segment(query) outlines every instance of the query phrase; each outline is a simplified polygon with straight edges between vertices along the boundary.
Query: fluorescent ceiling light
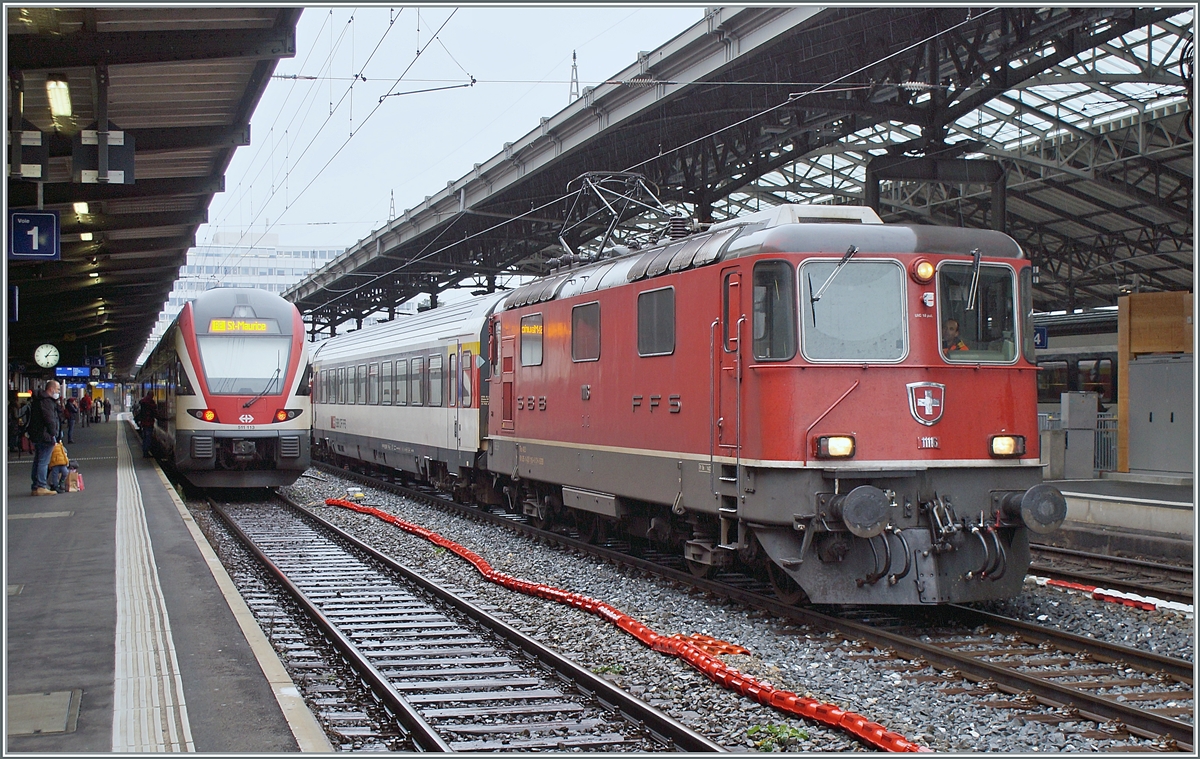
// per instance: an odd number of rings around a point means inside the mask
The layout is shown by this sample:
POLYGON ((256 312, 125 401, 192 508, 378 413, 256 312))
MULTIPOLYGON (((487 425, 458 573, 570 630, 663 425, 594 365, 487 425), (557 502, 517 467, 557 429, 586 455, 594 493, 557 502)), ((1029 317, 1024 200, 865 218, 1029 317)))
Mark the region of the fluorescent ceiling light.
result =
POLYGON ((56 118, 65 118, 72 116, 72 109, 68 82, 65 74, 48 74, 46 81, 46 89, 52 115, 56 118))
POLYGON ((74 212, 79 215, 87 215, 89 212, 89 206, 87 202, 75 202, 72 207, 74 212))
POLYGON ((93 241, 93 232, 84 232, 80 234, 80 241, 93 241))

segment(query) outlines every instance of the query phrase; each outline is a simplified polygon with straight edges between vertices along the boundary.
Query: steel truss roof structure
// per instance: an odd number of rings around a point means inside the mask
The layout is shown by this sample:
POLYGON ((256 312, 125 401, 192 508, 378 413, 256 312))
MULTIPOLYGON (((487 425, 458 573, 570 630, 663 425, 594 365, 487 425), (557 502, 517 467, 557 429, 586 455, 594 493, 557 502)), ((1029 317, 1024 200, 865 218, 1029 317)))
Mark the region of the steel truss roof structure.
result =
MULTIPOLYGON (((279 58, 294 56, 298 8, 204 7, 128 7, 103 8, 7 8, 9 115, 19 108, 27 131, 35 127, 46 135, 50 158, 41 187, 43 208, 61 213, 61 261, 7 263, 8 282, 18 287, 18 322, 9 324, 9 367, 32 366, 34 346, 47 342, 59 347, 63 365, 82 365, 86 356, 102 355, 118 375, 131 369, 156 321, 216 192, 224 190, 224 174, 237 147, 250 144, 249 122, 279 58), (109 123, 134 139, 134 183, 80 183, 73 175, 72 143, 82 130, 94 128, 105 110, 109 123), (45 82, 51 77, 68 82, 72 115, 58 118, 51 113, 45 82), (86 212, 75 211, 75 203, 87 203, 86 212)), ((12 177, 8 178, 8 208, 38 208, 38 183, 12 177)))
MULTIPOLYGON (((563 195, 569 182, 587 171, 639 171, 657 186, 666 205, 704 220, 717 220, 782 202, 870 203, 886 221, 1001 228, 1017 239, 1039 269, 1035 306, 1044 310, 1111 304, 1123 289, 1186 290, 1192 288, 1194 159, 1192 121, 1193 10, 1188 8, 869 8, 712 9, 704 20, 595 89, 500 153, 360 243, 287 293, 311 322, 313 332, 392 307, 419 294, 463 287, 491 289, 502 273, 544 274, 546 260, 564 252, 558 236, 575 197, 563 195)), ((586 252, 606 230, 605 220, 574 226, 565 243, 586 252)), ((634 221, 627 235, 649 232, 634 221)))

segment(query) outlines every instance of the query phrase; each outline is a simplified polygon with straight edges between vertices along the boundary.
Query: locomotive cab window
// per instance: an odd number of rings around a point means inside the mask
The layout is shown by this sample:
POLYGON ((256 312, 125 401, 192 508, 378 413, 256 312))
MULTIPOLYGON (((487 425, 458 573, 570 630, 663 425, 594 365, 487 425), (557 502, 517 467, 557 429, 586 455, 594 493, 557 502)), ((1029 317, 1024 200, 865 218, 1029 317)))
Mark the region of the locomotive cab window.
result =
POLYGON ((806 359, 816 361, 897 362, 906 356, 905 273, 899 263, 892 261, 850 259, 839 268, 838 260, 807 261, 800 269, 801 350, 806 359))
POLYGON ((577 306, 572 309, 571 347, 572 351, 572 360, 576 362, 599 360, 600 354, 600 305, 597 301, 577 306))
POLYGON ((280 393, 284 374, 288 368, 292 337, 277 335, 245 335, 233 336, 219 333, 214 335, 197 335, 202 369, 210 392, 219 395, 254 395, 260 393, 280 393))
POLYGON ((1023 340, 1016 317, 1016 308, 1014 272, 1008 266, 982 265, 976 268, 970 263, 945 263, 938 270, 941 317, 941 346, 944 359, 951 362, 1011 362, 1016 360, 1019 347, 1023 340), (972 287, 975 291, 973 305, 970 300, 972 287))
POLYGON ((759 360, 789 360, 795 355, 796 306, 791 265, 781 261, 757 263, 754 268, 753 301, 753 356, 759 360))
POLYGON ((674 288, 664 288, 638 294, 638 313, 637 334, 638 355, 643 356, 667 355, 674 352, 675 336, 674 288))
POLYGON ((534 366, 542 364, 543 352, 543 315, 539 313, 523 317, 520 322, 520 353, 522 366, 534 366))

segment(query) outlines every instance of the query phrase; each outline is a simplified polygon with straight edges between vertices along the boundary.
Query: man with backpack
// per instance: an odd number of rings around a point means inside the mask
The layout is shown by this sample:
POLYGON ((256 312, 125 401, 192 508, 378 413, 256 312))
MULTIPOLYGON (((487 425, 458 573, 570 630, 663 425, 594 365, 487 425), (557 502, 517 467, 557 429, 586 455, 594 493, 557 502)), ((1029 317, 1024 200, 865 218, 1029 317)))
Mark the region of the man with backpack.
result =
POLYGON ((154 435, 154 429, 157 417, 157 404, 151 393, 147 392, 140 402, 135 420, 140 430, 142 437, 142 443, 143 457, 150 457, 154 435))
POLYGON ((44 389, 36 394, 31 410, 28 431, 29 436, 34 445, 33 463, 31 476, 32 482, 32 496, 56 495, 55 491, 49 488, 47 483, 49 460, 60 433, 60 422, 58 400, 60 396, 60 385, 56 380, 50 380, 44 389))

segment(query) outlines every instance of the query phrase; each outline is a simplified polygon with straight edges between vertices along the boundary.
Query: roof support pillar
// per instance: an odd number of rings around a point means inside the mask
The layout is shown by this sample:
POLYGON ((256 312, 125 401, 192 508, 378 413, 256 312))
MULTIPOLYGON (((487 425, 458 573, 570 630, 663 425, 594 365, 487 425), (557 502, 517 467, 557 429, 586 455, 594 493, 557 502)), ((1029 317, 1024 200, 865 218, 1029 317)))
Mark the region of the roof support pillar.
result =
POLYGON ((109 135, 108 102, 109 75, 106 63, 102 61, 96 64, 97 104, 97 150, 98 160, 97 183, 106 185, 109 181, 109 135))
POLYGON ((1007 192, 1006 173, 1002 170, 999 178, 993 183, 991 196, 992 222, 992 229, 1003 232, 1006 228, 1006 204, 1007 192))
POLYGON ((10 133, 10 176, 21 177, 22 153, 23 99, 24 86, 23 72, 19 71, 10 71, 9 80, 12 107, 10 133))

